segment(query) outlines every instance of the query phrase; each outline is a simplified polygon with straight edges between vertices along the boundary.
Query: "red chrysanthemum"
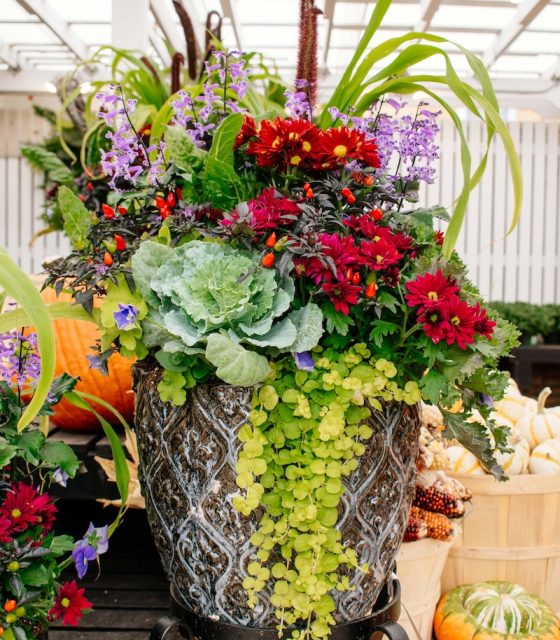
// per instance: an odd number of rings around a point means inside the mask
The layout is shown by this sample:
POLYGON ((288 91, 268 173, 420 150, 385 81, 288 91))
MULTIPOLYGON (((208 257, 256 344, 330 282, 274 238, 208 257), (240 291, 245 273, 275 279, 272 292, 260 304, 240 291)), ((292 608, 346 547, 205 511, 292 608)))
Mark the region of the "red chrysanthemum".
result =
POLYGON ((222 225, 228 227, 238 222, 242 223, 255 231, 259 235, 282 224, 291 224, 296 217, 300 215, 301 210, 297 204, 291 200, 280 194, 272 187, 262 190, 260 195, 248 202, 246 212, 242 213, 237 210, 227 213, 225 218, 220 221, 222 225))
POLYGON ((397 250, 396 246, 390 241, 383 237, 378 240, 362 242, 360 246, 360 254, 361 262, 369 268, 376 271, 384 270, 398 262, 402 256, 397 250))
POLYGON ((321 132, 318 145, 312 153, 315 169, 327 170, 346 163, 350 160, 358 160, 368 166, 378 168, 380 164, 376 143, 371 139, 367 139, 364 133, 356 130, 342 127, 332 128, 321 132))
POLYGON ((446 317, 441 308, 435 307, 433 309, 425 311, 419 315, 418 320, 427 336, 436 344, 445 338, 447 325, 446 317))
POLYGON ((474 332, 484 336, 488 339, 492 338, 496 324, 497 323, 489 318, 485 309, 481 308, 479 303, 477 303, 473 310, 475 318, 474 319, 474 332))
POLYGON ((475 326, 476 315, 475 314, 475 308, 470 306, 465 302, 456 296, 454 296, 442 302, 441 310, 446 319, 445 334, 445 339, 448 345, 456 344, 462 349, 466 349, 467 345, 474 342, 475 326))
POLYGON ((253 118, 247 114, 243 114, 243 121, 242 126, 236 138, 234 146, 237 150, 237 148, 257 135, 257 131, 255 122, 253 118))
POLYGON ((320 236, 319 240, 322 246, 322 254, 327 258, 323 261, 316 256, 303 261, 305 268, 305 275, 311 279, 317 284, 325 280, 330 281, 336 279, 350 267, 357 266, 359 259, 359 248, 355 246, 353 237, 349 236, 340 236, 336 234, 327 234, 325 233, 320 236), (333 265, 336 271, 336 275, 333 271, 333 265))
POLYGON ((85 589, 78 587, 76 581, 66 583, 60 587, 54 604, 49 613, 50 618, 54 620, 62 619, 63 625, 76 626, 78 625, 85 612, 92 609, 92 604, 88 599, 84 597, 85 589))
POLYGON ((440 303, 453 297, 458 293, 458 287, 443 275, 442 271, 438 270, 435 274, 428 273, 422 276, 418 276, 414 281, 410 281, 405 284, 409 292, 405 296, 408 306, 419 306, 419 313, 425 310, 430 310, 439 305, 440 303))
POLYGON ((343 278, 342 278, 334 282, 327 282, 322 285, 322 291, 326 293, 333 304, 336 311, 341 312, 345 315, 349 315, 350 305, 358 303, 358 297, 361 291, 361 287, 353 284, 343 278))
POLYGON ((0 514, 0 544, 5 544, 11 542, 13 539, 10 534, 11 522, 5 515, 0 514))
POLYGON ((319 131, 315 125, 304 119, 284 119, 278 117, 273 121, 263 119, 256 133, 256 139, 251 141, 247 148, 247 154, 256 156, 258 165, 262 167, 285 166, 292 166, 296 167, 302 165, 317 145, 319 140, 319 131))
POLYGON ((22 482, 12 484, 8 492, 0 510, 0 515, 2 515, 10 521, 10 533, 20 533, 33 526, 41 525, 46 532, 52 528, 57 510, 50 498, 47 494, 38 494, 33 487, 22 482))

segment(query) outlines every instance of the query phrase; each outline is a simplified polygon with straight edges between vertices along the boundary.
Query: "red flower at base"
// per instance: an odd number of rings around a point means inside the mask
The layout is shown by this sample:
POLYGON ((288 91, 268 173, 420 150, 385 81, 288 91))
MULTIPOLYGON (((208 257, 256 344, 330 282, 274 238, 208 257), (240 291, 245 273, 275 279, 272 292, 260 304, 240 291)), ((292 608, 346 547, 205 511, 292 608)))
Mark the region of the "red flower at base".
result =
POLYGON ((30 527, 41 525, 45 531, 49 531, 54 523, 55 515, 57 511, 48 494, 38 494, 33 487, 22 482, 12 484, 8 492, 0 510, 0 516, 3 516, 10 521, 10 532, 13 533, 23 532, 30 527))
POLYGON ((11 542, 13 538, 10 534, 11 521, 5 516, 0 514, 0 544, 5 544, 11 542))
POLYGON ((432 310, 442 302, 452 298, 457 294, 459 290, 457 286, 444 276, 442 271, 438 270, 435 274, 428 273, 422 276, 418 276, 414 281, 410 281, 405 284, 409 292, 405 296, 408 306, 419 306, 419 313, 425 310, 432 310))
POLYGON ((54 604, 49 613, 50 618, 54 620, 62 619, 63 625, 77 626, 84 613, 92 609, 92 604, 88 599, 84 597, 85 589, 78 587, 76 581, 66 583, 60 587, 54 604))
POLYGON ((343 279, 336 282, 328 282, 323 284, 322 289, 328 296, 333 304, 336 311, 341 312, 345 315, 348 315, 350 310, 348 306, 358 303, 358 296, 362 289, 361 287, 353 284, 343 279))
POLYGON ((452 297, 442 303, 442 311, 446 318, 445 337, 447 344, 451 345, 455 343, 462 349, 466 349, 467 345, 474 342, 475 324, 475 308, 470 306, 465 302, 457 297, 452 297))

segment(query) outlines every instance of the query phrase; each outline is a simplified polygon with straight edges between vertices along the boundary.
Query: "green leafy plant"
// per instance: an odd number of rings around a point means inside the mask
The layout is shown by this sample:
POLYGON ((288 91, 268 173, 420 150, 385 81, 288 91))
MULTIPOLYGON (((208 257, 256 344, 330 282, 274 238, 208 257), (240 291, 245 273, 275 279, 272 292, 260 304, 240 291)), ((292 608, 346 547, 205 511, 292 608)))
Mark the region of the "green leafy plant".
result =
POLYGON ((560 305, 540 305, 522 302, 515 302, 511 303, 501 302, 492 302, 488 305, 497 311, 500 315, 518 328, 521 333, 521 339, 524 344, 528 344, 535 340, 541 339, 546 343, 557 343, 560 326, 560 305))

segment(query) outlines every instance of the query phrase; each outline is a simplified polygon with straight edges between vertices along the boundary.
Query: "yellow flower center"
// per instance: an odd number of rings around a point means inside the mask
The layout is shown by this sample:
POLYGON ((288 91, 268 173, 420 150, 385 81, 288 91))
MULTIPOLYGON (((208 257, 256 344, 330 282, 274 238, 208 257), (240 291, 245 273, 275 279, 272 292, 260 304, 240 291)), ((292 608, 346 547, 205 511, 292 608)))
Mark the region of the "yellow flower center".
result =
POLYGON ((301 157, 296 155, 297 156, 293 156, 290 160, 290 164, 294 165, 295 166, 299 165, 301 161, 301 157))
POLYGON ((461 322, 459 317, 457 316, 453 316, 450 321, 454 326, 459 326, 461 322))
POLYGON ((278 148, 280 145, 280 137, 279 139, 278 137, 274 139, 271 146, 274 148, 278 148))
POLYGON ((299 134, 295 132, 290 132, 288 138, 293 141, 294 140, 298 140, 299 138, 299 134))
POLYGON ((21 517, 22 513, 19 509, 15 508, 17 509, 13 509, 11 513, 12 518, 16 519, 21 517))
POLYGON ((431 301, 436 301, 438 300, 438 296, 437 292, 433 291, 429 291, 427 295, 428 299, 433 300, 431 301))
POLYGON ((61 599, 60 604, 65 608, 67 608, 70 604, 70 600, 67 598, 65 597, 61 599))
POLYGON ((385 257, 381 255, 377 255, 376 257, 376 261, 379 265, 380 264, 383 262, 384 258, 385 257))
POLYGON ((310 143, 308 141, 304 141, 302 144, 302 147, 305 152, 309 152, 310 151, 312 147, 310 143))
POLYGON ((336 145, 338 146, 334 147, 333 152, 337 157, 345 157, 347 154, 348 150, 346 146, 344 145, 336 145))
POLYGON ((372 238, 374 242, 378 242, 380 239, 380 237, 379 236, 375 236, 372 238))

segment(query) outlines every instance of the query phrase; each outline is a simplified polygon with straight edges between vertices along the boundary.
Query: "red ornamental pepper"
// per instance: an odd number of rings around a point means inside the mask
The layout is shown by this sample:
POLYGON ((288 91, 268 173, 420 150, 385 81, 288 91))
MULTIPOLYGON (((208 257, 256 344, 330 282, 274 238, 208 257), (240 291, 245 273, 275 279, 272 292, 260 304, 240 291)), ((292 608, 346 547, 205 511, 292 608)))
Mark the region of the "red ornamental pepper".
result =
POLYGON ((164 198, 160 196, 156 196, 155 201, 157 208, 161 210, 163 208, 167 207, 167 203, 165 199, 164 198))
POLYGON ((174 193, 170 192, 167 196, 166 201, 168 207, 173 208, 176 204, 176 198, 174 193))
POLYGON ((353 204, 356 202, 356 198, 351 192, 346 198, 346 199, 349 204, 353 204))
POLYGON ((349 188, 346 187, 341 190, 341 195, 345 198, 349 198, 347 197, 351 195, 351 192, 349 188))
POLYGON ((265 243, 268 248, 273 248, 277 241, 277 237, 275 232, 273 232, 267 239, 265 243))
POLYGON ((353 284, 357 285, 359 284, 361 280, 361 276, 359 272, 357 272, 353 274, 352 279, 351 279, 353 284))
POLYGON ((92 182, 88 182, 86 186, 86 187, 88 191, 92 191, 94 187, 93 186, 92 182))
POLYGON ((383 215, 383 214, 381 210, 382 209, 376 208, 371 211, 371 216, 375 219, 373 220, 379 221, 382 219, 383 215))
POLYGON ((310 183, 306 182, 303 186, 303 190, 306 191, 310 189, 311 187, 310 183))
POLYGON ((180 187, 179 186, 176 190, 176 196, 178 200, 182 200, 182 188, 180 187))
POLYGON ((128 210, 123 206, 118 206, 117 208, 118 212, 122 215, 124 215, 128 214, 128 210))
POLYGON ((354 272, 352 268, 348 268, 345 275, 346 275, 346 279, 351 280, 352 280, 353 276, 354 276, 354 272))
POLYGON ((162 219, 163 220, 167 219, 171 214, 171 210, 166 206, 165 206, 161 208, 159 213, 162 219))
POLYGON ((313 198, 314 194, 312 189, 310 187, 308 190, 307 188, 306 195, 305 193, 307 199, 309 199, 313 198))
POLYGON ((106 266, 110 266, 113 264, 113 260, 112 256, 109 252, 105 252, 104 254, 103 261, 106 266))
POLYGON ((275 260, 275 256, 274 253, 270 252, 266 254, 265 255, 261 261, 262 265, 267 268, 271 268, 273 265, 275 260))
POLYGON ((373 185, 374 180, 372 176, 370 175, 369 175, 365 177, 363 181, 365 186, 370 187, 373 185))
POLYGON ((115 217, 115 212, 113 208, 107 204, 103 203, 105 204, 102 204, 102 210, 105 218, 108 219, 114 219, 115 217))
POLYGON ((79 194, 79 198, 83 203, 86 200, 86 196, 83 194, 79 194))
POLYGON ((115 235, 114 240, 115 246, 117 251, 122 251, 127 248, 126 247, 126 242, 122 236, 120 235, 115 235))
POLYGON ((374 283, 370 283, 366 288, 365 290, 365 294, 366 298, 373 298, 376 296, 377 290, 377 286, 375 282, 374 283))

